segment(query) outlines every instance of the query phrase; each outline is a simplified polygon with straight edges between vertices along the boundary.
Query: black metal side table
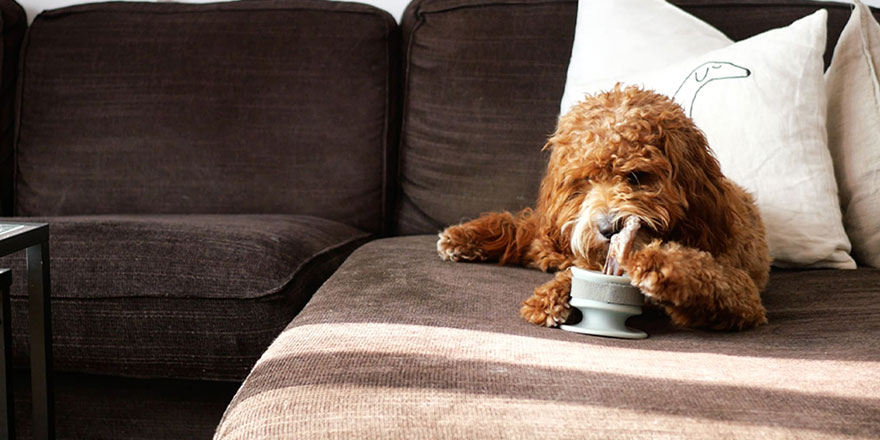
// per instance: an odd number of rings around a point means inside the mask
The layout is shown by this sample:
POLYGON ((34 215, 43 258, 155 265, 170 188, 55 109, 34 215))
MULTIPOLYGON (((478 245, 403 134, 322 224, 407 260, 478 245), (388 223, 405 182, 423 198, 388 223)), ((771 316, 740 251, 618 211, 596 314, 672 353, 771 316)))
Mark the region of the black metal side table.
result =
MULTIPOLYGON (((33 439, 54 439, 54 399, 52 375, 52 354, 50 296, 49 229, 46 223, 0 223, 0 258, 26 248, 27 276, 27 285, 29 308, 29 324, 31 355, 31 378, 34 428, 33 439)), ((14 424, 13 395, 11 387, 11 331, 9 317, 9 286, 11 282, 11 276, 9 270, 0 270, 0 292, 2 296, 2 332, 3 356, 0 363, 2 374, 0 385, 4 392, 2 412, 0 410, 0 426, 3 430, 0 434, 14 439, 14 424)))

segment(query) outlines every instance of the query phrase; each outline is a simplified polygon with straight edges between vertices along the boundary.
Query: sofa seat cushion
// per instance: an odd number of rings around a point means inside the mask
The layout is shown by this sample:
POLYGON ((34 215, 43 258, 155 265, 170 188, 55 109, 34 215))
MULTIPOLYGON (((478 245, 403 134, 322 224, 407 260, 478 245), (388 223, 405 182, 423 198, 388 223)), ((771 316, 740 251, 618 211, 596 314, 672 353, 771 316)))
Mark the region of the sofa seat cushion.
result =
POLYGON ((880 323, 880 271, 867 269, 851 271, 775 271, 764 295, 770 323, 745 332, 714 332, 674 328, 662 313, 650 312, 629 322, 651 334, 648 339, 637 341, 594 337, 530 325, 518 316, 519 305, 537 285, 551 278, 549 274, 523 268, 439 261, 435 249, 436 236, 412 236, 373 241, 354 252, 263 355, 227 409, 216 439, 335 438, 624 438, 725 438, 729 437, 806 438, 876 437, 880 428, 880 346, 875 342, 880 323))
MULTIPOLYGON (((169 215, 165 216, 96 216, 41 218, 6 218, 10 221, 40 221, 49 223, 55 365, 59 370, 88 373, 190 378, 242 379, 252 363, 344 258, 370 235, 352 227, 334 221, 305 216, 271 215, 169 215)), ((23 364, 27 344, 24 252, 0 260, 0 267, 13 267, 13 320, 17 360, 23 364)))

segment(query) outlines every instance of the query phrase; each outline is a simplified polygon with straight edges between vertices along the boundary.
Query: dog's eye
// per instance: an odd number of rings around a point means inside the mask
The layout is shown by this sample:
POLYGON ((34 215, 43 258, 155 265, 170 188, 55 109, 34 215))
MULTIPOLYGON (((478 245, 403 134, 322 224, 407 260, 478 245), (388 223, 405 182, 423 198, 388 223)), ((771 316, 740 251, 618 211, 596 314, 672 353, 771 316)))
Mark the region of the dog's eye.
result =
POLYGON ((642 185, 646 183, 650 180, 650 176, 647 172, 635 171, 630 173, 627 177, 629 184, 636 186, 642 185))

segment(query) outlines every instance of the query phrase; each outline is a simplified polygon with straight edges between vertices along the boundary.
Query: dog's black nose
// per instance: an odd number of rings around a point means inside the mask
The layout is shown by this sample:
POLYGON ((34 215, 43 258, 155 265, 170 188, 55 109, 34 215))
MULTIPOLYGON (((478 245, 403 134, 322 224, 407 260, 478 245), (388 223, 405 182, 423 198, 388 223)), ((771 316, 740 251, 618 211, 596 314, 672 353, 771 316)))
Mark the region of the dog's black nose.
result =
POLYGON ((609 239, 618 232, 615 222, 610 221, 610 220, 606 218, 600 220, 598 224, 598 230, 600 234, 609 239))

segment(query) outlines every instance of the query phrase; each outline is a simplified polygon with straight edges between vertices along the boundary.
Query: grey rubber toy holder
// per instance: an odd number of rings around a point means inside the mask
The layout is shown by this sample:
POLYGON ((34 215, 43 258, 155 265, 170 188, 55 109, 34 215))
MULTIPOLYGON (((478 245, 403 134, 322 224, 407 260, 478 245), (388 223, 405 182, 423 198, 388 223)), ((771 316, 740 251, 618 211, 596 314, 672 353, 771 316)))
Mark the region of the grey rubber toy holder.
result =
POLYGON ((642 339, 648 336, 645 332, 626 327, 625 322, 628 318, 641 314, 644 297, 638 289, 630 284, 631 280, 626 276, 614 276, 572 267, 572 281, 570 305, 581 311, 583 318, 579 323, 571 325, 561 325, 560 328, 567 331, 600 336, 631 339, 642 339))

